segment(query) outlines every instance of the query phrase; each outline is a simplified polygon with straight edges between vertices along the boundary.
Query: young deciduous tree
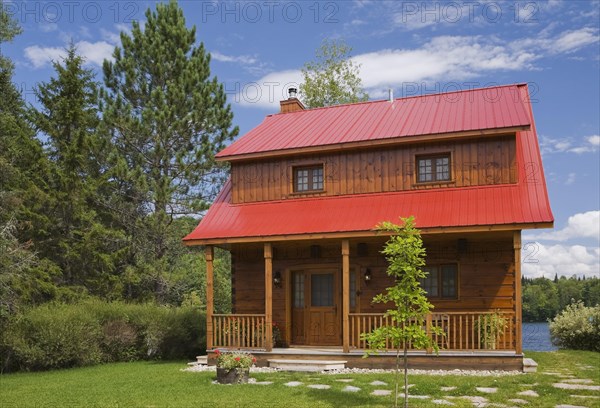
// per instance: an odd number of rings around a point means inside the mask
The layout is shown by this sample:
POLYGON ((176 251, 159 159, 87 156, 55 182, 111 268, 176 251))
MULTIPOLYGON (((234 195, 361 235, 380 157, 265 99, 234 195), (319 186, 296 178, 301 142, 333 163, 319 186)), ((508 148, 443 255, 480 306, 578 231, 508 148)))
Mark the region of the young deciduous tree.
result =
MULTIPOLYGON (((395 279, 395 285, 387 288, 385 292, 376 296, 372 301, 376 303, 390 303, 395 306, 385 312, 384 319, 390 323, 363 335, 369 346, 366 357, 386 348, 386 344, 391 344, 392 348, 396 350, 396 370, 395 407, 398 407, 400 362, 400 351, 403 350, 404 374, 404 406, 408 408, 408 379, 407 375, 408 365, 407 353, 409 342, 414 349, 425 349, 432 348, 437 353, 440 349, 426 330, 426 317, 434 307, 427 299, 425 290, 420 286, 420 281, 426 277, 427 273, 421 269, 425 264, 425 252, 419 230, 415 228, 413 217, 401 219, 403 225, 397 225, 391 222, 382 222, 376 228, 379 232, 392 233, 382 252, 385 256, 389 264, 387 274, 395 279)), ((432 327, 429 333, 443 337, 442 328, 432 327)))
POLYGON ((232 127, 232 113, 223 87, 216 78, 210 76, 210 57, 202 43, 196 44, 196 28, 186 28, 183 12, 174 0, 166 4, 158 4, 155 11, 147 10, 145 27, 134 21, 131 35, 121 33, 122 48, 118 46, 114 52, 114 62, 104 61, 104 74, 106 90, 103 95, 103 119, 119 154, 114 154, 113 175, 116 197, 113 203, 132 239, 132 257, 146 269, 146 275, 154 274, 156 298, 160 301, 164 290, 164 280, 162 274, 170 268, 165 258, 168 251, 168 233, 175 217, 197 213, 207 208, 223 180, 224 170, 215 164, 214 155, 238 134, 238 127, 232 127))
POLYGON ((302 69, 303 82, 300 86, 300 91, 304 104, 311 108, 366 101, 369 97, 362 87, 362 83, 359 74, 360 66, 350 59, 351 47, 340 41, 324 40, 321 46, 316 53, 316 60, 306 63, 302 69))

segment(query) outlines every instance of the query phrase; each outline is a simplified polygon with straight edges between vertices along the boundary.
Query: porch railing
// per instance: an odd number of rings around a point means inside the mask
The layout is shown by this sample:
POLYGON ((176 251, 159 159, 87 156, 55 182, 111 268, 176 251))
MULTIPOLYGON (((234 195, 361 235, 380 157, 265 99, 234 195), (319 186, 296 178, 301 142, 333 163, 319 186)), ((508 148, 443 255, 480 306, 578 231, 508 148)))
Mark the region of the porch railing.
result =
MULTIPOLYGON (((515 350, 516 344, 514 312, 446 312, 430 314, 426 319, 424 329, 433 336, 434 342, 443 350, 470 351, 487 349, 494 350, 515 350), (432 333, 431 327, 440 327, 444 335, 432 333)), ((381 313, 351 313, 349 316, 350 348, 366 349, 369 345, 361 338, 361 334, 391 323, 391 319, 386 317, 381 313)), ((390 349, 391 345, 388 341, 385 349, 390 349)), ((412 349, 410 342, 407 348, 412 349)))
POLYGON ((213 347, 246 348, 265 348, 265 314, 213 314, 212 318, 213 328, 213 347))

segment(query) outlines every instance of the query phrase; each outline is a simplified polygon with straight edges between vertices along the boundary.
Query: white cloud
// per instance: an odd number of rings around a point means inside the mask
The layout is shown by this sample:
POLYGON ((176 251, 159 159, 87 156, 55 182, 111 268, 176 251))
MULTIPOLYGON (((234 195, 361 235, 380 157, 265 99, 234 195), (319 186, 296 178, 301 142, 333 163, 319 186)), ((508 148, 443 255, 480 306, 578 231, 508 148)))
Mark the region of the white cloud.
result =
POLYGON ((593 136, 589 136, 585 139, 593 146, 600 146, 600 135, 591 135, 593 136))
POLYGON ((535 234, 527 234, 527 239, 547 241, 565 241, 576 238, 595 238, 596 240, 600 240, 600 211, 590 211, 583 213, 579 213, 569 217, 567 222, 567 226, 561 229, 548 232, 543 232, 535 234))
POLYGON ((93 43, 85 41, 79 41, 76 45, 79 54, 83 56, 86 60, 86 62, 95 64, 101 66, 105 59, 112 60, 112 54, 114 50, 114 45, 108 43, 104 41, 100 41, 93 43))
POLYGON ((569 173, 566 180, 564 184, 566 185, 570 185, 574 183, 576 179, 576 173, 570 172, 572 173, 569 173))
POLYGON ((556 275, 569 277, 571 276, 600 277, 600 248, 590 248, 580 245, 576 245, 570 246, 557 244, 549 246, 533 241, 523 241, 522 258, 522 275, 529 278, 545 277, 552 278, 556 275))
POLYGON ((53 61, 57 61, 61 59, 66 54, 66 50, 64 48, 54 47, 41 47, 36 45, 34 46, 26 47, 24 51, 25 57, 33 64, 34 68, 40 68, 53 61))
MULTIPOLYGON (((86 63, 101 66, 104 59, 112 59, 112 53, 115 46, 104 41, 93 42, 83 41, 78 41, 75 45, 79 54, 85 58, 86 63)), ((66 48, 56 47, 41 47, 36 45, 24 48, 24 55, 35 68, 41 68, 54 61, 58 61, 66 56, 66 48)))
POLYGON ((221 53, 217 51, 212 51, 211 54, 212 59, 222 62, 229 62, 245 64, 254 64, 259 60, 254 56, 243 55, 237 56, 229 56, 221 53))
POLYGON ((570 53, 578 50, 585 46, 598 43, 599 38, 597 29, 593 28, 586 28, 588 27, 577 30, 564 32, 554 40, 554 44, 548 47, 549 49, 555 52, 561 53, 565 52, 570 53))
POLYGON ((287 98, 287 92, 288 88, 293 87, 298 88, 302 78, 301 70, 288 70, 286 71, 281 71, 268 74, 256 81, 240 85, 241 89, 234 97, 233 103, 239 103, 243 106, 265 108, 272 110, 276 110, 280 101, 287 98))
POLYGON ((102 38, 106 41, 110 43, 115 45, 120 43, 120 34, 101 28, 100 31, 102 38))
POLYGON ((536 37, 517 40, 509 45, 515 50, 535 50, 543 54, 554 55, 564 53, 572 53, 586 46, 598 43, 600 39, 597 28, 585 27, 579 29, 566 31, 552 37, 549 35, 549 31, 544 30, 536 37))
POLYGON ((572 138, 562 138, 556 139, 543 136, 540 139, 541 154, 566 153, 574 153, 579 154, 599 151, 600 145, 600 135, 591 135, 583 138, 576 143, 572 138))
MULTIPOLYGON (((372 97, 381 95, 384 89, 391 87, 399 87, 406 83, 419 83, 426 82, 464 80, 476 77, 487 71, 529 69, 537 56, 527 51, 510 49, 496 40, 479 36, 471 37, 442 36, 434 38, 418 49, 386 49, 355 56, 352 61, 360 65, 360 74, 363 84, 372 97)), ((302 79, 300 70, 288 70, 279 72, 272 72, 255 82, 262 86, 269 82, 275 82, 278 88, 277 95, 285 95, 285 84, 290 82, 299 83, 302 79)), ((249 102, 243 91, 236 98, 243 105, 276 110, 279 99, 268 98, 273 94, 266 89, 262 89, 262 97, 249 102)))
MULTIPOLYGON (((535 62, 541 58, 559 53, 569 53, 591 44, 598 43, 598 30, 594 28, 581 28, 583 29, 562 32, 552 37, 547 31, 538 37, 505 42, 495 37, 473 36, 442 36, 434 37, 417 49, 384 49, 355 56, 352 60, 360 65, 360 75, 364 86, 372 97, 383 97, 385 89, 401 87, 407 83, 413 83, 430 85, 438 81, 446 82, 468 80, 484 75, 488 72, 526 70, 536 69, 535 62)), ((272 110, 276 110, 279 99, 268 98, 272 94, 263 88, 261 97, 249 103, 242 90, 235 98, 243 105, 272 110)), ((301 81, 300 70, 287 70, 280 72, 272 72, 257 81, 260 86, 271 80, 280 85, 290 81, 301 81)), ((598 148, 590 143, 582 149, 569 145, 572 152, 579 153, 598 148)), ((567 149, 562 144, 550 150, 567 149)), ((275 93, 285 95, 284 87, 279 85, 281 92, 275 93)), ((224 59, 234 59, 239 57, 219 56, 224 59)))

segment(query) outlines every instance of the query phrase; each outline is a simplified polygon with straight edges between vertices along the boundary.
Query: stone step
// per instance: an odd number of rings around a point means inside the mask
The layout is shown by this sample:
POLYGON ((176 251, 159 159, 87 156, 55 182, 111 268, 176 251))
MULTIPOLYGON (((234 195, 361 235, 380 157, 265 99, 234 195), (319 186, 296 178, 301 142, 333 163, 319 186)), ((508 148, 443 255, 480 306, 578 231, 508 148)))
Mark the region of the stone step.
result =
POLYGON ((299 371, 316 372, 339 369, 345 368, 347 361, 339 360, 314 360, 292 359, 269 359, 268 361, 269 367, 276 368, 288 371, 299 371))
POLYGON ((203 365, 207 365, 208 363, 208 356, 206 355, 202 356, 197 356, 197 364, 203 365))
POLYGON ((523 372, 528 373, 532 373, 537 372, 537 369, 538 365, 533 359, 529 358, 523 358, 523 372))

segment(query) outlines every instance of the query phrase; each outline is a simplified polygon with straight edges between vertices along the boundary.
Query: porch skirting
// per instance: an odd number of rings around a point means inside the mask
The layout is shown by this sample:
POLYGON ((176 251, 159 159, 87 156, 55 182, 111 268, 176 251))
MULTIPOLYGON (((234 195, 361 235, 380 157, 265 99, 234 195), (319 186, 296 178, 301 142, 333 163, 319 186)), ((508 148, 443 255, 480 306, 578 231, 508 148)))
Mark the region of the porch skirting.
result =
MULTIPOLYGON (((523 371, 523 354, 519 354, 514 351, 482 351, 469 352, 463 351, 440 351, 439 355, 428 354, 424 351, 408 351, 408 367, 414 369, 437 370, 453 370, 457 369, 476 370, 523 371)), ((258 349, 249 350, 257 359, 256 365, 260 367, 268 367, 268 360, 277 359, 292 360, 296 359, 325 360, 346 360, 346 368, 387 369, 395 369, 396 359, 396 353, 389 350, 363 359, 364 352, 360 350, 354 350, 344 354, 341 348, 324 348, 320 347, 310 348, 290 347, 292 348, 275 348, 270 352, 258 349)), ((213 349, 208 354, 208 364, 215 364, 217 360, 213 349)))

